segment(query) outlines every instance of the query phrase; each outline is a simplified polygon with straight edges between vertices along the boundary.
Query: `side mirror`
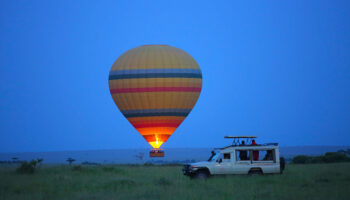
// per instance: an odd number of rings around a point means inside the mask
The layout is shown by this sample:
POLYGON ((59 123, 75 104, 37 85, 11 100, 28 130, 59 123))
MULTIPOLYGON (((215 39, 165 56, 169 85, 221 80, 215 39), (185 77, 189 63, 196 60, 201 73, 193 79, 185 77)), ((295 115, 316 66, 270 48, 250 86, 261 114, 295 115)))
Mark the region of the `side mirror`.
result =
POLYGON ((219 163, 223 162, 222 161, 222 158, 221 158, 216 161, 219 163))

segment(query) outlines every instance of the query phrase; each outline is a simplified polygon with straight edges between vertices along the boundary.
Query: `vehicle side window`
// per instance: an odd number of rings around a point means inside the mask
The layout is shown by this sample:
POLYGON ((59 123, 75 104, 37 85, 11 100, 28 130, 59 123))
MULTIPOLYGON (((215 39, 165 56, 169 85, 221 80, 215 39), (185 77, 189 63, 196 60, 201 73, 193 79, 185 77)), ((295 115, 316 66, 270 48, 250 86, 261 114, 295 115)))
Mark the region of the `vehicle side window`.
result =
POLYGON ((258 160, 261 161, 274 161, 275 159, 274 160, 275 155, 274 154, 274 150, 264 150, 260 151, 257 151, 258 153, 257 157, 256 155, 255 157, 253 160, 257 160, 255 158, 259 157, 257 158, 260 158, 258 160))
POLYGON ((224 160, 230 160, 231 158, 231 154, 229 153, 224 153, 224 160))
POLYGON ((231 160, 231 153, 224 153, 224 157, 223 161, 226 162, 230 162, 231 160))
POLYGON ((221 159, 223 163, 224 162, 230 162, 231 155, 229 154, 231 153, 223 153, 222 155, 221 153, 218 159, 221 159))
POLYGON ((250 151, 248 150, 236 150, 236 160, 239 161, 249 161, 250 159, 250 151))

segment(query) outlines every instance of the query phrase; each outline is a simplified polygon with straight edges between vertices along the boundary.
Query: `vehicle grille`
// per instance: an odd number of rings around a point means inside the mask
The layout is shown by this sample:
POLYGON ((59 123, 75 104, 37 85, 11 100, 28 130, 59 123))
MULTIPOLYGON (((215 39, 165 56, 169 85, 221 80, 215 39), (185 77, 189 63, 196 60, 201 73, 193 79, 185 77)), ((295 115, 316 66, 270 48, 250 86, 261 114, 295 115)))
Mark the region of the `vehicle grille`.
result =
POLYGON ((184 165, 183 170, 187 170, 185 171, 189 170, 190 166, 191 165, 188 164, 184 165))

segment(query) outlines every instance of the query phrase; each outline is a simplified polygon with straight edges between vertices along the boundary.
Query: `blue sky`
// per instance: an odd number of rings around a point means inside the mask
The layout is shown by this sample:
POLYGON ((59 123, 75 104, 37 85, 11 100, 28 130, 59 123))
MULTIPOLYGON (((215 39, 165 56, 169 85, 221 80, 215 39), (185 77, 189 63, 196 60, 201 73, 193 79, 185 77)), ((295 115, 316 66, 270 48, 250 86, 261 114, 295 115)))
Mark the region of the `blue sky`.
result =
POLYGON ((258 135, 258 142, 279 142, 284 146, 307 145, 350 145, 350 1, 158 1, 0 1, 0 152, 21 151, 42 151, 135 148, 150 148, 149 144, 143 139, 122 115, 113 102, 108 89, 108 73, 113 62, 125 51, 144 44, 168 44, 182 49, 191 54, 200 65, 203 75, 203 89, 197 104, 186 120, 162 147, 166 148, 181 147, 215 147, 229 144, 223 135, 258 135))

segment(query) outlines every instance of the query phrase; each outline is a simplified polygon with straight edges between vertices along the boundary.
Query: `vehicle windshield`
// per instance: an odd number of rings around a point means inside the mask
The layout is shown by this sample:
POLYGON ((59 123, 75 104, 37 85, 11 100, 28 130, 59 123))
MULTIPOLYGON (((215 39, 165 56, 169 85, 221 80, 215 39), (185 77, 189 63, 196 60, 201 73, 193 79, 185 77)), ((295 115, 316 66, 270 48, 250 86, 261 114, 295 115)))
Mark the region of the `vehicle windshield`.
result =
POLYGON ((217 161, 216 160, 219 154, 214 154, 216 153, 212 154, 211 156, 208 160, 209 162, 213 161, 217 161))

